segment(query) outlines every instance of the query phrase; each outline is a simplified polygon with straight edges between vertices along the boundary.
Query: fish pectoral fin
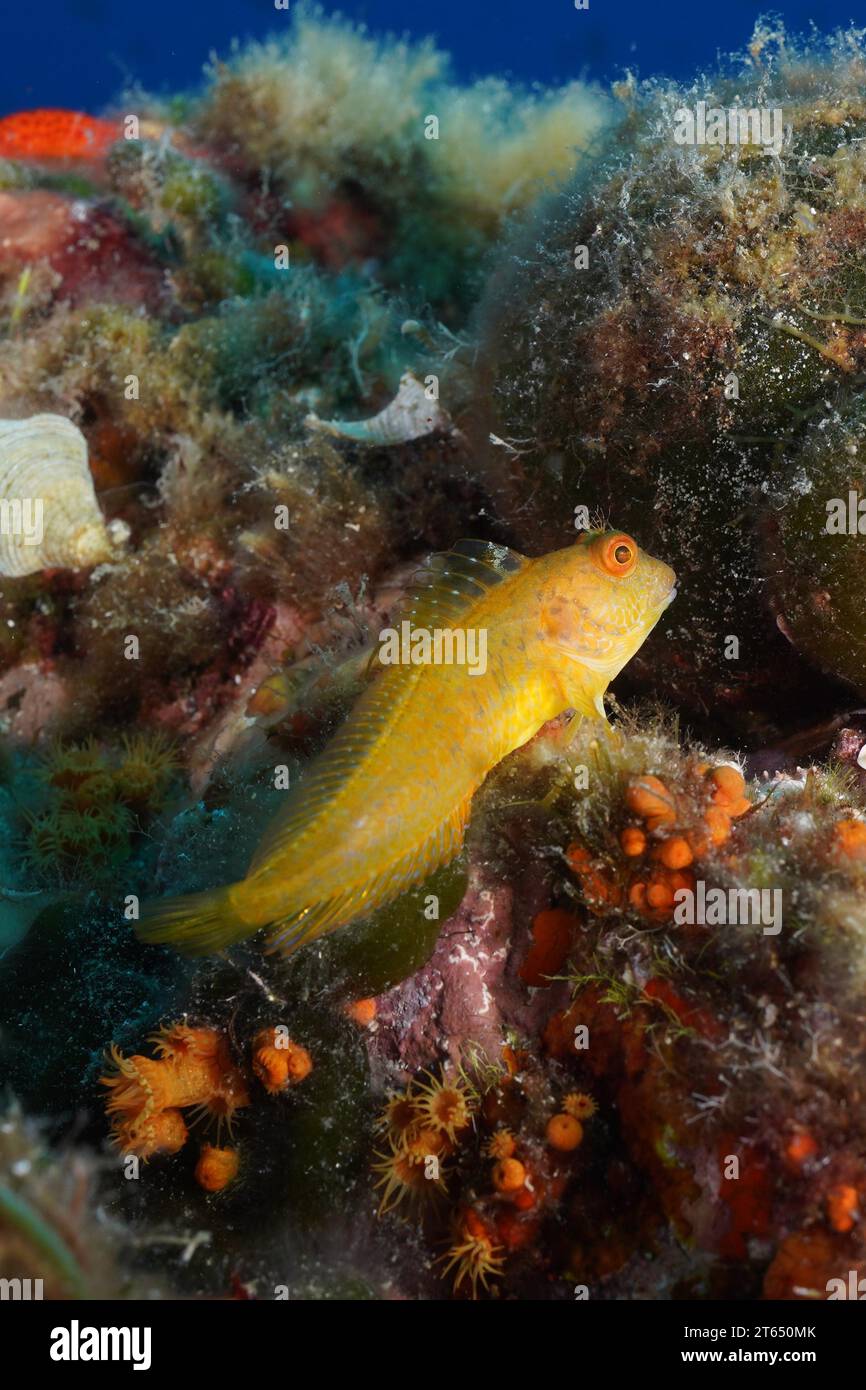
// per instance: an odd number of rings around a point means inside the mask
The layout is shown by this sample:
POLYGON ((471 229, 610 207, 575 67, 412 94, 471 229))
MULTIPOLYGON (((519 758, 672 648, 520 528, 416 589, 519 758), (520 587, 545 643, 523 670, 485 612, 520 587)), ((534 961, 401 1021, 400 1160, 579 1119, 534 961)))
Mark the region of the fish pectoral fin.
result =
POLYGON ((573 713, 567 728, 571 734, 572 726, 584 719, 590 720, 596 723, 600 722, 606 726, 608 722, 603 700, 603 691, 593 696, 579 688, 573 688, 565 692, 569 707, 573 713))

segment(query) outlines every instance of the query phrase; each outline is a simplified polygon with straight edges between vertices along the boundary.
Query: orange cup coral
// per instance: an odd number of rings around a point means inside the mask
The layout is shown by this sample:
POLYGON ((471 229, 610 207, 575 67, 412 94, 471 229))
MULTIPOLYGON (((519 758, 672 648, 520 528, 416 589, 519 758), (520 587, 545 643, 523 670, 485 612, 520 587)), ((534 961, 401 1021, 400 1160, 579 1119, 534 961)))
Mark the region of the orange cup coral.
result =
POLYGON ((202 1147, 195 1171, 195 1179, 204 1190, 214 1193, 224 1190, 236 1177, 239 1170, 239 1155, 237 1149, 216 1147, 206 1143, 202 1147))
POLYGON ((244 1079, 234 1066, 225 1037, 216 1030, 176 1024, 159 1033, 153 1040, 161 1055, 158 1060, 141 1055, 126 1058, 112 1045, 109 1055, 115 1071, 99 1079, 111 1092, 105 1107, 111 1119, 114 1142, 124 1154, 134 1154, 145 1159, 158 1152, 176 1153, 186 1139, 186 1125, 179 1111, 192 1107, 194 1116, 215 1118, 219 1128, 225 1121, 230 1131, 235 1113, 250 1102, 244 1079))
POLYGON ((566 1112, 554 1115, 548 1122, 546 1128, 547 1143, 558 1152, 571 1152, 579 1147, 583 1139, 583 1126, 575 1116, 566 1112))
POLYGON ((286 1029, 281 1025, 262 1030, 254 1040, 252 1066, 254 1072, 269 1094, 278 1094, 303 1081, 313 1069, 313 1060, 307 1049, 290 1039, 286 1029))

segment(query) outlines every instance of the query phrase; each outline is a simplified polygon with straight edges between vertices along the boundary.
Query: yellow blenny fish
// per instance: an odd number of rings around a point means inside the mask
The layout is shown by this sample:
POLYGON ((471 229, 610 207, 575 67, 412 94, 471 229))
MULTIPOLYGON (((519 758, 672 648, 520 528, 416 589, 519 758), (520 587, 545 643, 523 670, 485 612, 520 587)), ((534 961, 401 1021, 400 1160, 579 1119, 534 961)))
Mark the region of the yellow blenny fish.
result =
POLYGON ((160 900, 146 908, 138 932, 148 942, 171 942, 188 954, 214 953, 267 927, 268 949, 286 953, 387 903, 455 857, 461 847, 473 796, 492 768, 563 711, 604 721, 603 695, 609 683, 635 653, 675 595, 675 574, 666 564, 643 553, 629 536, 615 532, 587 532, 571 547, 532 560, 491 542, 461 541, 448 553, 434 556, 419 576, 402 617, 399 664, 387 665, 384 641, 374 679, 333 741, 314 762, 264 836, 244 880, 206 892, 160 900), (446 653, 464 658, 449 665, 429 659, 446 653))

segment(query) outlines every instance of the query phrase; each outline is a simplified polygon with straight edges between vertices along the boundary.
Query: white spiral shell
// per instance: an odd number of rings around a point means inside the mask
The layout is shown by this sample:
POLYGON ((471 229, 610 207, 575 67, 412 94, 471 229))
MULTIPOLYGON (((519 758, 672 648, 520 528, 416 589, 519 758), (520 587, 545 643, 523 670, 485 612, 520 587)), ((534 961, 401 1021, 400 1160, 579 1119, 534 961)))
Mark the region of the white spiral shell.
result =
POLYGON ((349 439, 368 446, 390 446, 411 442, 439 430, 448 431, 451 427, 451 420, 435 399, 430 399, 423 384, 410 372, 405 372, 400 380, 398 394, 386 407, 375 416, 363 421, 322 420, 313 413, 305 418, 306 427, 340 438, 349 439))
POLYGON ((87 443, 81 431, 67 418, 52 414, 42 414, 23 419, 0 421, 0 576, 18 577, 49 568, 84 569, 112 559, 127 530, 120 522, 107 527, 98 505, 89 468, 87 443))

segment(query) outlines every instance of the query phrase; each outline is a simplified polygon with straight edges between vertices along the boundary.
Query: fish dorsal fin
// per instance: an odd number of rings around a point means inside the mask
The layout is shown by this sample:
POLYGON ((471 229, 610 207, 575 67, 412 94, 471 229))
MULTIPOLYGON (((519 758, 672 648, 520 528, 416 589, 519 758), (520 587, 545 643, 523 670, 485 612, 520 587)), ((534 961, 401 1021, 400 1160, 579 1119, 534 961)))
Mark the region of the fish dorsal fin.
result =
POLYGON ((526 566, 529 560, 507 547, 487 541, 465 539, 457 542, 451 550, 434 554, 416 574, 397 622, 408 619, 413 625, 439 627, 451 624, 459 624, 469 608, 489 590, 526 566))
POLYGON ((288 794, 287 803, 268 825, 251 862, 248 875, 264 867, 269 859, 285 851, 332 808, 336 796, 365 754, 380 736, 396 714, 402 701, 409 698, 420 668, 395 667, 378 667, 378 673, 326 748, 313 761, 303 779, 288 794))

